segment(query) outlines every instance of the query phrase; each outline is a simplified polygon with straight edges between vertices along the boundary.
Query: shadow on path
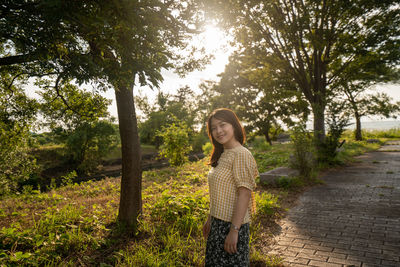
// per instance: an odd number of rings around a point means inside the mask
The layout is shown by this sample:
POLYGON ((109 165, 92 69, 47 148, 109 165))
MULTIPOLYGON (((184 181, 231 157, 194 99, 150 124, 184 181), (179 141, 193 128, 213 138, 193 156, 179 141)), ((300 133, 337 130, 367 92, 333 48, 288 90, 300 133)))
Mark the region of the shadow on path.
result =
POLYGON ((302 195, 297 206, 290 210, 287 217, 281 221, 282 231, 275 237, 272 249, 268 254, 277 254, 284 258, 284 265, 289 266, 395 266, 400 266, 400 144, 393 146, 384 146, 380 151, 368 153, 357 157, 358 162, 346 167, 333 170, 321 177, 325 184, 313 188, 302 195))

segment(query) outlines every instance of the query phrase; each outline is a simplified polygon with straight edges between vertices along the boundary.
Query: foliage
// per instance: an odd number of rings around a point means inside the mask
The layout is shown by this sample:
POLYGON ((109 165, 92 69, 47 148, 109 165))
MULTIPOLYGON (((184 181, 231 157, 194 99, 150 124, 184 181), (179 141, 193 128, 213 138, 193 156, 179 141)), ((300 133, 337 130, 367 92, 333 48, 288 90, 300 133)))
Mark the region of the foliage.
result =
POLYGON ((269 150, 269 148, 270 144, 266 142, 268 141, 266 140, 260 136, 255 136, 249 140, 246 135, 247 142, 249 142, 249 145, 255 149, 255 150, 260 151, 265 151, 269 150))
POLYGON ((2 122, 0 122, 0 132, 1 130, 0 139, 0 196, 8 193, 15 192, 19 189, 19 185, 23 184, 27 180, 32 176, 38 175, 39 167, 36 163, 36 161, 29 153, 30 150, 29 145, 29 135, 26 129, 21 128, 17 124, 11 129, 2 122))
POLYGON ((192 148, 189 144, 188 137, 188 129, 187 125, 183 122, 177 121, 166 127, 162 127, 162 130, 157 132, 157 135, 163 139, 163 143, 160 148, 160 156, 163 156, 167 158, 172 166, 179 166, 185 163, 188 159, 186 155, 190 152, 192 148))
POLYGON ((340 107, 333 106, 329 109, 331 112, 328 117, 328 121, 329 131, 327 136, 323 143, 319 145, 319 148, 317 152, 318 161, 322 163, 329 164, 327 165, 337 163, 336 158, 340 144, 340 139, 344 131, 346 126, 348 126, 349 117, 343 116, 339 116, 341 114, 337 112, 342 108, 340 107))
POLYGON ((212 152, 213 148, 213 146, 211 142, 208 142, 202 146, 202 149, 205 156, 210 156, 212 152))
POLYGON ((251 57, 253 61, 247 69, 263 70, 266 74, 271 69, 272 74, 268 76, 272 80, 276 78, 287 85, 296 86, 283 86, 279 90, 283 92, 289 88, 294 88, 307 100, 309 109, 313 111, 314 127, 314 137, 322 142, 325 137, 325 131, 324 127, 326 106, 346 80, 353 82, 362 81, 368 76, 376 81, 380 81, 380 72, 375 68, 398 70, 400 38, 400 30, 398 26, 400 8, 395 1, 372 1, 364 0, 342 1, 304 1, 300 3, 294 0, 258 1, 233 0, 227 8, 225 1, 206 1, 207 11, 215 17, 228 32, 233 32, 236 44, 242 55, 251 57), (356 77, 347 75, 351 73, 357 73, 356 77))
POLYGON ((208 210, 208 199, 204 196, 204 192, 198 191, 193 194, 184 196, 176 196, 167 189, 161 193, 161 196, 156 203, 152 205, 150 215, 153 220, 160 222, 163 224, 175 224, 178 231, 189 233, 189 231, 199 231, 202 223, 208 210))
POLYGON ((90 92, 66 81, 62 84, 58 85, 60 87, 56 90, 46 90, 46 84, 51 82, 47 80, 39 80, 36 84, 42 88, 42 90, 38 92, 41 97, 41 106, 40 110, 43 115, 43 125, 52 129, 56 129, 58 126, 67 131, 73 131, 81 125, 87 123, 92 123, 97 121, 101 118, 105 118, 109 116, 107 109, 112 102, 96 92, 90 92))
POLYGON ((298 177, 279 177, 276 181, 277 186, 279 187, 287 190, 288 189, 298 187, 304 184, 303 180, 298 177))
MULTIPOLYGON (((105 156, 118 144, 117 131, 111 121, 99 120, 109 116, 107 108, 111 101, 106 99, 96 92, 90 92, 65 81, 59 84, 57 90, 43 90, 39 93, 41 97, 41 111, 44 116, 45 123, 42 123, 53 131, 47 135, 55 143, 59 142, 65 144, 65 153, 68 160, 80 173, 87 173, 95 169, 103 157, 105 156)), ((44 85, 51 81, 41 80, 36 82, 45 89, 44 85)))
POLYGON ((257 213, 258 215, 263 214, 272 215, 275 211, 276 209, 280 207, 278 199, 278 196, 272 194, 267 192, 263 192, 260 194, 255 194, 255 197, 257 209, 257 213))
POLYGON ((29 76, 41 77, 53 74, 55 81, 53 89, 57 91, 63 82, 73 80, 78 84, 91 83, 98 85, 99 89, 114 87, 119 116, 119 124, 122 143, 122 162, 124 166, 122 184, 121 209, 119 219, 133 226, 141 209, 141 194, 132 193, 141 190, 141 175, 140 168, 133 168, 140 165, 140 145, 137 133, 137 125, 133 94, 133 86, 137 84, 157 87, 162 80, 161 70, 173 69, 181 75, 201 67, 208 62, 210 57, 200 53, 198 48, 189 41, 190 37, 198 31, 203 16, 197 13, 199 6, 198 1, 128 1, 124 0, 108 1, 75 1, 71 2, 57 1, 46 1, 38 3, 32 0, 8 1, 0 6, 0 10, 3 17, 0 23, 0 67, 17 66, 29 76), (133 180, 134 184, 128 182, 133 180))
MULTIPOLYGON (((344 99, 340 101, 347 102, 342 111, 339 111, 347 116, 352 116, 356 122, 356 127, 354 131, 355 139, 359 141, 363 139, 361 118, 373 115, 388 118, 392 117, 396 118, 400 111, 400 102, 396 103, 393 103, 393 99, 384 93, 371 93, 367 94, 363 92, 367 86, 370 88, 378 81, 372 80, 371 81, 357 82, 343 86, 344 99)), ((335 99, 337 102, 340 98, 336 96, 335 99)), ((381 79, 385 79, 384 74, 381 79)))
POLYGON ((274 168, 283 166, 287 166, 289 162, 289 157, 293 150, 292 144, 283 144, 271 146, 265 144, 261 150, 257 147, 253 148, 254 152, 253 153, 255 159, 260 173, 267 171, 274 168))
POLYGON ((37 105, 36 101, 27 97, 20 88, 16 85, 10 87, 6 87, 10 77, 2 74, 1 78, 0 97, 0 195, 17 191, 18 187, 31 177, 36 175, 39 169, 34 158, 30 154, 30 147, 34 145, 29 132, 33 127, 33 123, 37 112, 37 105))
POLYGON ((312 172, 315 167, 315 153, 313 150, 312 141, 313 143, 312 137, 307 131, 304 124, 300 124, 297 126, 292 128, 292 133, 291 137, 294 147, 294 152, 292 157, 290 161, 290 166, 295 169, 297 169, 302 177, 306 178, 310 178, 312 172))
POLYGON ((309 112, 305 101, 296 90, 296 86, 288 80, 281 77, 274 77, 274 69, 267 66, 263 68, 255 68, 254 66, 258 64, 259 58, 255 59, 253 55, 245 54, 249 51, 239 51, 231 56, 229 62, 221 76, 220 82, 216 86, 212 86, 208 89, 216 91, 216 95, 208 101, 212 102, 216 102, 221 106, 229 107, 234 110, 242 120, 246 122, 246 131, 249 132, 255 131, 255 134, 264 136, 268 143, 272 146, 272 140, 282 131, 281 122, 289 126, 293 125, 293 117, 307 117, 309 112))
POLYGON ((366 131, 365 129, 363 132, 363 136, 365 136, 367 138, 400 138, 400 128, 391 128, 393 129, 385 130, 386 131, 378 130, 366 131))
POLYGON ((203 147, 209 140, 209 139, 205 133, 199 132, 201 133, 195 133, 192 137, 191 143, 192 149, 195 152, 199 152, 203 151, 203 147))
POLYGON ((104 157, 118 144, 117 132, 113 124, 107 121, 100 121, 90 124, 82 124, 69 134, 66 140, 66 147, 68 155, 70 155, 72 161, 80 171, 87 172, 95 169, 102 159, 104 157))
POLYGON ((175 95, 171 95, 165 94, 159 91, 154 105, 150 105, 147 97, 142 97, 136 96, 135 100, 138 104, 139 108, 144 114, 143 118, 139 124, 139 133, 141 142, 147 144, 155 145, 157 148, 161 145, 162 141, 161 137, 157 135, 155 129, 160 129, 165 126, 167 126, 175 121, 175 118, 186 123, 186 125, 190 128, 189 137, 194 138, 194 126, 196 120, 196 116, 194 99, 194 95, 190 88, 187 86, 179 89, 175 95))

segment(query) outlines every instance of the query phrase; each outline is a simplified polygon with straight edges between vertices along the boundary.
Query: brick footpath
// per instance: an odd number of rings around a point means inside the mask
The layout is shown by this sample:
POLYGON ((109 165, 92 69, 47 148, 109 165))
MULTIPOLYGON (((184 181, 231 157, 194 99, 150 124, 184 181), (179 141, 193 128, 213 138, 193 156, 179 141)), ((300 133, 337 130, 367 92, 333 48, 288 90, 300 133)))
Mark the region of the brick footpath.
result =
POLYGON ((325 181, 324 185, 314 187, 302 195, 297 206, 290 210, 287 217, 280 222, 281 230, 275 237, 269 255, 278 255, 284 258, 284 266, 330 266, 334 267, 349 266, 365 267, 370 266, 400 266, 400 144, 385 146, 379 151, 365 154, 356 158, 360 162, 326 173, 321 179, 325 181))

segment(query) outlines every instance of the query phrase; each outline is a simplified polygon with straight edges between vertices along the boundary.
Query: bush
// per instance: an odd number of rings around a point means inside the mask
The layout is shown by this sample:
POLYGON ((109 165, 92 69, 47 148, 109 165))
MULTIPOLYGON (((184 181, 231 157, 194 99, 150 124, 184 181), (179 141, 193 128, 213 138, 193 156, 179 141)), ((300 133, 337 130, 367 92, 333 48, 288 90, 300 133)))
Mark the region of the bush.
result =
POLYGON ((318 162, 325 163, 329 165, 338 163, 337 157, 338 153, 338 149, 340 145, 340 139, 345 129, 348 124, 348 119, 344 118, 336 118, 337 115, 332 115, 328 120, 329 131, 323 143, 318 143, 318 162))
POLYGON ((192 149, 189 143, 188 132, 188 128, 184 122, 177 121, 176 123, 172 123, 169 127, 162 127, 162 131, 157 131, 157 135, 163 139, 163 143, 160 148, 160 156, 167 158, 172 166, 179 166, 183 164, 188 161, 187 153, 189 153, 192 149))
POLYGON ((294 153, 291 157, 289 164, 291 168, 297 169, 302 177, 306 178, 310 178, 310 177, 315 165, 315 158, 313 149, 313 145, 312 138, 308 132, 307 132, 304 124, 294 127, 292 130, 293 132, 291 136, 294 146, 294 153))
POLYGON ((267 142, 264 137, 260 136, 255 136, 251 142, 250 146, 251 145, 254 149, 254 150, 259 151, 267 151, 271 146, 267 142))
POLYGON ((68 137, 66 141, 66 147, 72 161, 80 172, 85 173, 94 170, 104 157, 117 145, 118 141, 117 133, 114 127, 110 122, 104 121, 100 121, 92 124, 86 123, 76 128, 68 137))
POLYGON ((267 214, 265 215, 270 215, 274 214, 275 210, 279 208, 280 208, 280 206, 278 202, 278 196, 271 194, 267 192, 264 192, 260 193, 256 193, 255 196, 257 210, 256 214, 260 215, 267 214))
POLYGON ((167 190, 162 193, 161 198, 151 207, 151 217, 157 221, 161 221, 164 227, 166 223, 173 224, 182 232, 188 233, 193 230, 197 230, 205 218, 208 210, 208 200, 203 196, 204 192, 200 191, 190 195, 178 195, 172 194, 167 190))
POLYGON ((205 156, 210 156, 212 152, 213 148, 213 145, 209 142, 208 142, 202 146, 202 149, 205 156))
POLYGON ((200 132, 201 133, 198 133, 193 136, 192 145, 193 151, 198 152, 199 152, 203 151, 202 146, 206 144, 209 139, 207 136, 200 132))
POLYGON ((302 180, 297 177, 286 177, 282 176, 284 177, 279 177, 276 181, 278 187, 286 189, 297 187, 301 186, 303 184, 302 180))
POLYGON ((17 191, 20 184, 21 184, 27 180, 32 176, 36 175, 39 170, 38 166, 36 163, 36 159, 29 155, 29 138, 27 130, 17 126, 12 129, 8 129, 0 122, 0 195, 2 195, 17 191))

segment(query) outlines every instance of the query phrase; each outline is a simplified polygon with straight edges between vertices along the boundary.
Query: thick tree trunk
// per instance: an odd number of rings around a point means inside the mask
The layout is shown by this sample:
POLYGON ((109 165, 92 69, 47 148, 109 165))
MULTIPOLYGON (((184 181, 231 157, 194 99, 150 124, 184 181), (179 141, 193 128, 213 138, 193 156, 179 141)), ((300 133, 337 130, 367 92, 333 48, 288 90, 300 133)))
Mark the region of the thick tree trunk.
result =
POLYGON ((120 202, 118 218, 119 221, 131 230, 135 230, 137 226, 137 219, 141 212, 142 205, 141 188, 142 179, 141 160, 141 153, 134 102, 133 93, 133 84, 127 84, 122 86, 118 86, 115 91, 118 112, 119 126, 121 139, 122 161, 122 172, 121 187, 120 202))
POLYGON ((358 141, 362 141, 363 137, 362 139, 361 124, 360 117, 357 112, 355 115, 356 121, 355 140, 356 139, 358 141))

